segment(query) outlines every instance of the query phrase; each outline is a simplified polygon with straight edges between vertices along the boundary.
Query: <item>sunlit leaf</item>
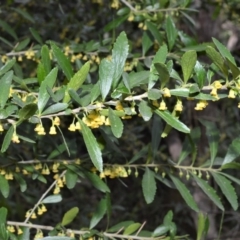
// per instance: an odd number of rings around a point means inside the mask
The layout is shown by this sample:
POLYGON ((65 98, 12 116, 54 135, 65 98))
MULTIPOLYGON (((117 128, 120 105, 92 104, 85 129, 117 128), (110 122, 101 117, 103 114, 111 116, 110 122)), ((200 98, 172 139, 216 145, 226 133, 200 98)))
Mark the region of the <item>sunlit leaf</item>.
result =
POLYGON ((79 208, 78 207, 74 207, 72 208, 64 214, 63 218, 61 222, 61 225, 64 226, 65 226, 71 223, 77 215, 79 211, 79 208))
POLYGON ((111 108, 109 108, 109 118, 111 129, 113 133, 114 136, 118 138, 120 138, 122 135, 123 131, 123 127, 124 127, 122 122, 120 118, 120 117, 117 116, 111 108))
POLYGON ((187 83, 187 82, 191 76, 193 70, 196 63, 197 57, 196 51, 192 50, 191 50, 184 53, 181 59, 181 64, 183 75, 184 82, 187 83))
POLYGON ((0 108, 4 108, 5 105, 9 97, 10 89, 12 81, 13 75, 13 71, 10 71, 6 73, 0 80, 0 108))

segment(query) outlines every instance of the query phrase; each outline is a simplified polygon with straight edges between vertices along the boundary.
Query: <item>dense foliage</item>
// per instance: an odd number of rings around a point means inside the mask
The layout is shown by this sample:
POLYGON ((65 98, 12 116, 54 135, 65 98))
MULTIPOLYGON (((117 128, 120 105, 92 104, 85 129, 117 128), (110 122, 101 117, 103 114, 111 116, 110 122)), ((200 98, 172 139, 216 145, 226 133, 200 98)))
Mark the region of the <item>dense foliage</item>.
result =
POLYGON ((63 1, 51 1, 11 0, 1 6, 0 67, 0 190, 2 195, 0 213, 0 240, 17 239, 21 240, 34 239, 59 240, 85 239, 195 239, 239 237, 238 217, 238 196, 240 192, 235 187, 240 184, 239 176, 236 172, 240 167, 238 160, 240 155, 239 138, 240 79, 239 58, 225 46, 237 52, 236 44, 231 43, 224 34, 217 35, 213 32, 212 38, 199 34, 197 27, 203 8, 208 10, 216 22, 220 21, 219 30, 224 22, 235 24, 230 33, 239 31, 238 1, 227 2, 219 1, 193 1, 156 0, 136 1, 121 0, 63 1))

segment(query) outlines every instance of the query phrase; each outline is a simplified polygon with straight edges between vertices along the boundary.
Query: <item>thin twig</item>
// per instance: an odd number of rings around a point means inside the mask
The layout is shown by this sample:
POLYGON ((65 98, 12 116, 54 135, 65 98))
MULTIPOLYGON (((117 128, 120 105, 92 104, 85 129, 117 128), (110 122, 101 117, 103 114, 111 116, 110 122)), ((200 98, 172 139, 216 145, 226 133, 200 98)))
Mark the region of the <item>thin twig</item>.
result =
MULTIPOLYGON (((38 201, 30 212, 26 219, 25 219, 24 223, 27 223, 34 212, 41 203, 42 201, 45 197, 51 190, 56 184, 58 180, 59 179, 56 179, 45 192, 38 201)), ((64 170, 59 177, 60 178, 65 175, 66 171, 67 170, 64 170)))

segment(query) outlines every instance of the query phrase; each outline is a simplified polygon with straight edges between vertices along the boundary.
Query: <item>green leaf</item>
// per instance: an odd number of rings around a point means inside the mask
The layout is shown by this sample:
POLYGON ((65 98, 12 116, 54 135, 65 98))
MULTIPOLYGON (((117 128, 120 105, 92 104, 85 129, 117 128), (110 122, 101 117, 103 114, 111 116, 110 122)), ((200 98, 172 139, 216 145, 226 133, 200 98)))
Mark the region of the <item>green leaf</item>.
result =
POLYGON ((37 78, 40 86, 41 84, 44 80, 46 76, 46 72, 45 71, 44 66, 41 61, 40 63, 39 61, 37 69, 37 78))
POLYGON ((0 210, 0 224, 4 223, 5 225, 6 223, 8 210, 4 207, 1 207, 0 210))
POLYGON ((8 181, 6 180, 4 176, 0 175, 0 190, 3 196, 6 198, 9 196, 9 192, 10 190, 8 181))
POLYGON ((79 119, 79 124, 80 122, 81 129, 83 136, 84 141, 92 162, 97 169, 98 171, 102 172, 103 166, 102 154, 99 146, 91 130, 83 123, 81 119, 79 119))
POLYGON ((13 76, 13 72, 12 70, 8 72, 0 79, 0 108, 4 108, 5 105, 9 97, 10 89, 12 81, 13 76))
POLYGON ((92 229, 93 228, 98 224, 105 214, 107 210, 107 202, 105 198, 103 199, 99 202, 95 211, 93 214, 93 215, 90 222, 90 227, 88 228, 92 229))
POLYGON ((219 132, 215 124, 212 122, 204 120, 200 120, 199 118, 199 120, 206 128, 206 133, 208 140, 210 148, 211 161, 211 165, 212 165, 216 157, 218 149, 218 145, 220 137, 219 132))
POLYGON ((30 31, 32 35, 35 39, 36 41, 42 45, 43 45, 43 41, 38 32, 33 28, 29 28, 30 31))
POLYGON ((154 63, 154 65, 159 75, 159 77, 161 84, 161 88, 162 88, 166 85, 170 78, 170 75, 167 68, 165 64, 161 63, 154 63))
POLYGON ((10 59, 12 60, 8 60, 5 65, 3 65, 0 69, 0 76, 7 72, 13 67, 16 62, 16 60, 14 59, 10 59))
POLYGON ((101 93, 103 100, 105 99, 109 92, 111 88, 113 79, 114 71, 114 67, 112 62, 106 59, 103 59, 100 64, 99 69, 99 75, 100 87, 101 93))
POLYGON ((79 211, 79 208, 78 207, 74 207, 72 208, 64 214, 63 218, 61 222, 61 225, 64 226, 65 226, 71 223, 77 215, 79 211))
POLYGON ((35 103, 31 103, 26 105, 21 109, 19 110, 18 115, 20 119, 20 120, 24 120, 28 119, 35 114, 38 108, 36 104, 35 103))
MULTIPOLYGON (((74 240, 75 238, 70 237, 66 237, 54 236, 47 236, 49 237, 39 238, 36 240, 74 240)), ((28 239, 30 238, 26 238, 24 240, 28 239)))
POLYGON ((149 89, 148 92, 148 99, 152 100, 156 100, 160 98, 161 98, 162 94, 160 90, 158 89, 149 89))
POLYGON ((169 49, 170 50, 172 50, 173 47, 177 37, 178 33, 177 29, 171 17, 169 17, 171 16, 167 17, 166 24, 166 32, 167 38, 169 49))
POLYGON ((142 55, 145 56, 145 55, 149 49, 150 49, 153 44, 152 40, 151 39, 145 31, 143 32, 142 43, 142 55))
POLYGON ((215 181, 219 186, 222 192, 229 202, 234 210, 236 211, 238 208, 238 198, 236 194, 236 192, 231 183, 228 179, 221 175, 217 173, 211 172, 212 175, 215 181))
POLYGON ((239 179, 232 176, 228 174, 221 172, 220 173, 220 174, 226 177, 232 181, 238 184, 239 186, 240 184, 240 180, 239 179))
POLYGON ((216 39, 214 38, 212 38, 213 41, 218 50, 224 58, 228 58, 236 67, 236 63, 234 58, 228 49, 221 43, 216 39))
POLYGON ((227 153, 222 164, 222 166, 228 163, 231 163, 232 162, 240 156, 240 147, 239 149, 240 143, 240 138, 238 137, 239 138, 235 138, 232 142, 228 148, 227 153))
POLYGON ((20 188, 21 192, 25 192, 27 188, 27 184, 25 180, 18 174, 17 175, 15 172, 14 177, 19 185, 20 185, 20 188))
POLYGON ((234 79, 235 79, 240 76, 240 69, 235 65, 227 58, 226 57, 226 62, 232 73, 234 79))
POLYGON ((161 139, 161 135, 162 129, 163 128, 161 119, 158 115, 154 114, 153 117, 151 133, 151 144, 153 156, 153 159, 155 159, 160 143, 161 139))
POLYGON ((63 71, 63 72, 69 81, 73 76, 73 72, 70 61, 68 59, 60 49, 56 45, 52 43, 51 46, 53 53, 59 65, 63 71))
POLYGON ((181 64, 183 75, 184 82, 187 83, 187 82, 191 76, 193 70, 197 60, 197 56, 196 51, 192 50, 191 50, 184 53, 181 59, 181 64))
POLYGON ((142 179, 142 188, 144 197, 147 204, 149 204, 153 202, 156 192, 157 187, 156 185, 155 176, 154 172, 150 170, 150 169, 146 167, 145 172, 142 179))
POLYGON ((109 188, 103 180, 96 174, 89 172, 84 172, 84 174, 92 184, 94 187, 101 191, 105 193, 106 192, 110 192, 110 189, 109 188))
POLYGON ((0 20, 0 27, 10 35, 16 40, 18 39, 18 38, 15 31, 13 29, 9 24, 2 20, 0 20))
POLYGON ((198 215, 197 231, 197 240, 201 240, 205 238, 208 228, 208 220, 207 216, 206 216, 201 212, 199 212, 198 215))
POLYGON ((42 112, 42 115, 46 115, 50 114, 57 113, 66 109, 67 109, 68 105, 67 103, 57 103, 52 105, 42 112))
POLYGON ((5 136, 2 144, 1 151, 2 153, 6 151, 8 148, 11 142, 12 137, 14 132, 14 128, 12 125, 8 130, 5 136))
POLYGON ((21 9, 22 8, 12 8, 12 9, 24 17, 24 18, 32 23, 35 23, 35 21, 33 17, 27 12, 26 11, 21 9))
POLYGON ((173 116, 167 111, 161 111, 157 109, 156 108, 155 113, 156 113, 168 124, 174 128, 181 132, 188 133, 190 133, 190 129, 184 124, 177 119, 177 118, 173 116))
POLYGON ((104 27, 104 31, 107 32, 111 31, 111 30, 116 28, 120 26, 128 17, 128 14, 121 16, 120 17, 115 19, 106 25, 104 27))
POLYGON ((94 84, 90 94, 91 94, 91 103, 93 103, 99 96, 101 94, 100 89, 100 82, 99 81, 95 84, 94 84))
POLYGON ((134 223, 130 225, 124 230, 123 235, 130 235, 137 231, 141 226, 141 224, 139 223, 134 223))
POLYGON ((216 192, 207 182, 202 179, 198 177, 194 174, 191 175, 193 176, 195 180, 198 185, 209 198, 213 201, 215 205, 223 211, 224 211, 224 207, 221 202, 219 197, 216 193, 216 192))
POLYGON ((124 221, 122 222, 121 222, 115 225, 108 229, 108 232, 111 232, 109 233, 114 232, 118 232, 121 228, 122 230, 124 229, 135 222, 131 221, 124 221))
POLYGON ((73 171, 69 169, 68 168, 65 175, 66 181, 66 187, 67 185, 68 189, 72 189, 74 188, 76 184, 78 179, 78 175, 73 171))
POLYGON ((117 116, 111 108, 109 108, 109 118, 111 129, 113 133, 114 136, 118 138, 120 138, 122 136, 123 130, 123 124, 120 118, 120 117, 117 116))
POLYGON ((194 68, 195 74, 196 72, 197 81, 196 81, 199 86, 200 90, 203 87, 206 81, 206 71, 199 61, 196 61, 196 63, 194 68))
POLYGON ((129 83, 131 90, 133 87, 140 86, 141 84, 145 84, 148 83, 149 73, 149 71, 141 71, 137 72, 131 72, 129 75, 129 83))
POLYGON ((27 38, 21 41, 22 42, 17 43, 15 48, 13 49, 17 52, 23 50, 29 43, 30 42, 30 38, 27 38))
POLYGON ((44 200, 40 203, 46 204, 53 203, 57 203, 62 201, 62 196, 59 194, 55 194, 57 195, 50 195, 43 199, 44 200))
POLYGON ((51 70, 51 63, 49 49, 47 45, 43 45, 41 49, 41 60, 45 70, 45 73, 48 74, 51 70))
POLYGON ((220 54, 212 47, 211 46, 207 46, 206 51, 206 52, 208 56, 218 68, 218 69, 223 72, 226 77, 228 74, 228 72, 225 66, 224 65, 224 60, 220 54))
POLYGON ((162 45, 163 39, 163 38, 159 30, 156 25, 155 23, 154 25, 154 23, 150 21, 146 21, 147 28, 151 33, 154 38, 158 41, 159 45, 162 45))
POLYGON ((152 234, 152 237, 158 237, 163 235, 167 235, 166 234, 169 230, 169 226, 161 225, 155 229, 152 234))
POLYGON ((72 77, 67 85, 65 92, 65 95, 63 101, 64 103, 68 103, 70 101, 70 97, 68 92, 71 88, 72 89, 76 91, 80 88, 85 80, 90 69, 90 62, 86 62, 77 73, 75 73, 73 77, 72 77))
POLYGON ((128 42, 128 40, 125 32, 121 32, 116 41, 114 44, 112 52, 112 62, 114 70, 113 81, 113 88, 116 88, 118 81, 120 78, 123 72, 126 59, 127 59, 129 47, 128 42))
POLYGON ((146 101, 142 100, 139 105, 139 111, 144 120, 144 121, 148 121, 151 119, 153 112, 152 114, 152 110, 148 105, 146 101))
POLYGON ((170 177, 173 182, 183 198, 187 204, 190 208, 197 212, 199 211, 198 207, 192 196, 186 186, 176 177, 171 174, 169 174, 170 177))
POLYGON ((57 77, 58 69, 56 66, 55 68, 51 70, 51 71, 46 77, 42 83, 39 90, 38 102, 38 106, 39 114, 41 114, 50 97, 49 92, 48 94, 47 87, 48 87, 52 89, 55 83, 57 77))

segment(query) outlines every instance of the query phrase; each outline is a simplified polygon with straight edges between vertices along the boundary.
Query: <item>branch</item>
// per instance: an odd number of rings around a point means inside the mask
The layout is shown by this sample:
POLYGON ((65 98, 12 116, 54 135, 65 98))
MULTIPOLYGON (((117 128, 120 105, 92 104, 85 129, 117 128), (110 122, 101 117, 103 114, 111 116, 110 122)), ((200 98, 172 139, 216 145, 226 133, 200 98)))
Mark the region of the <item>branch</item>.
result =
MULTIPOLYGON (((29 220, 31 216, 37 208, 41 203, 42 201, 45 197, 56 184, 58 180, 59 179, 56 179, 45 192, 38 201, 35 205, 34 207, 29 214, 29 216, 25 219, 24 223, 26 224, 29 220)), ((60 178, 65 175, 66 171, 67 170, 63 171, 59 177, 60 178)))

